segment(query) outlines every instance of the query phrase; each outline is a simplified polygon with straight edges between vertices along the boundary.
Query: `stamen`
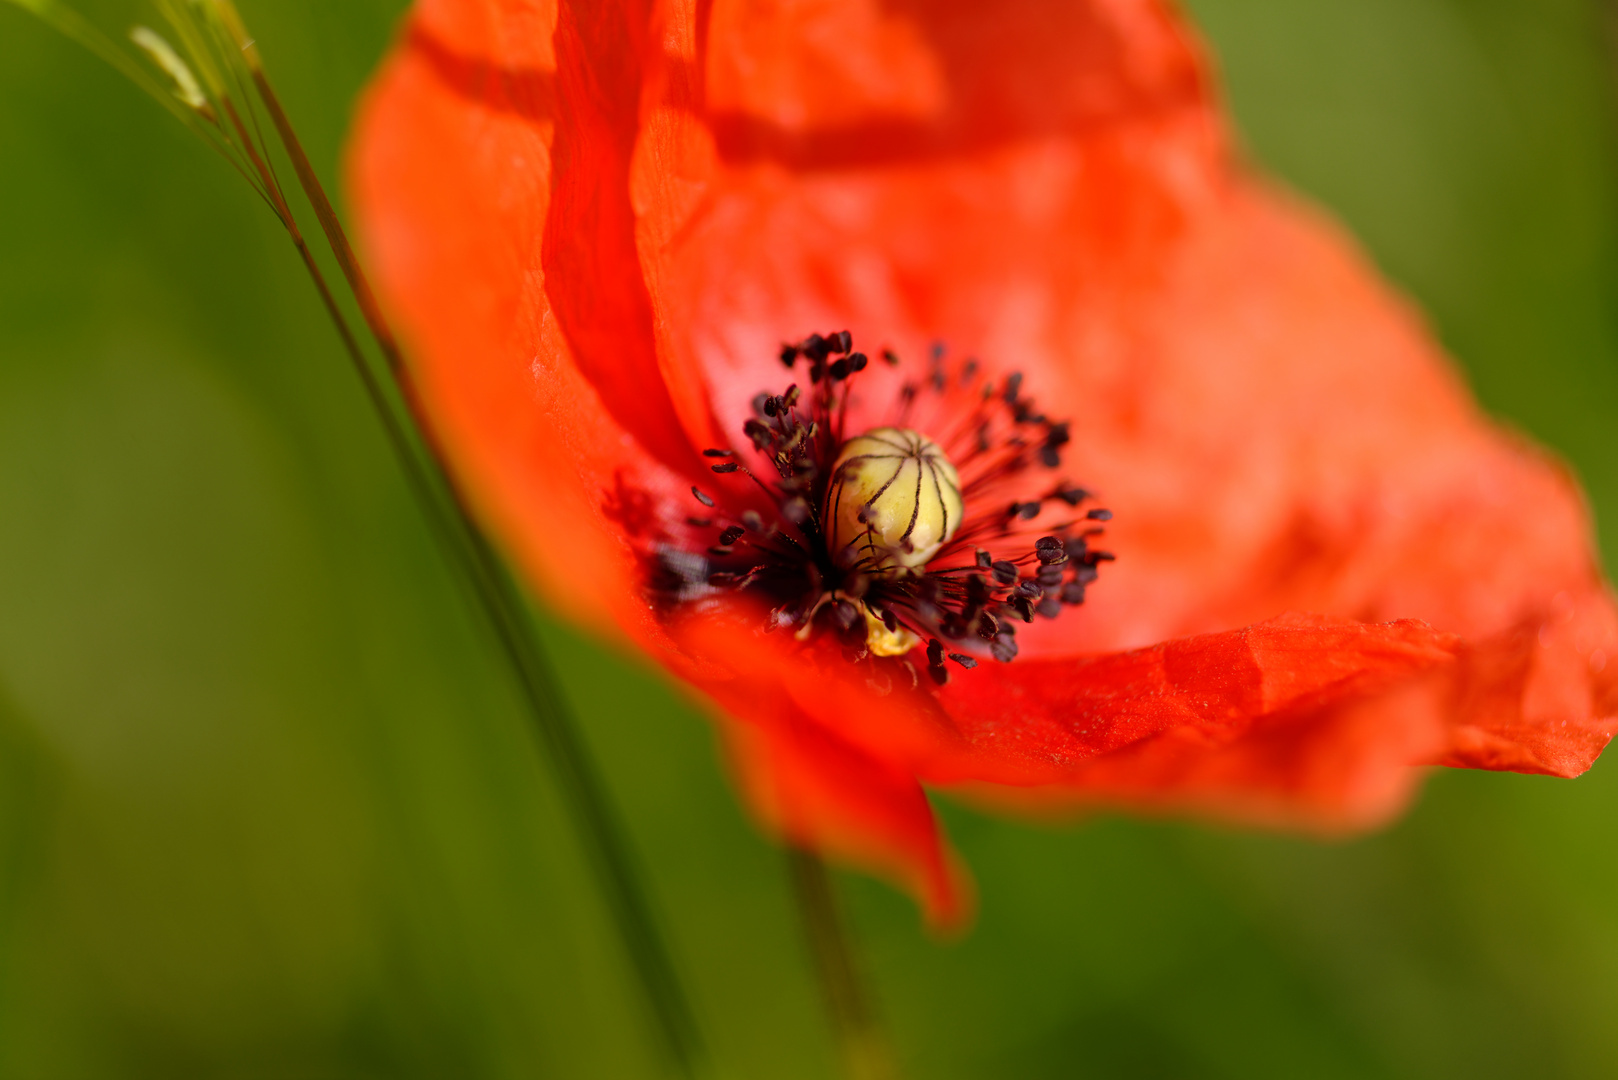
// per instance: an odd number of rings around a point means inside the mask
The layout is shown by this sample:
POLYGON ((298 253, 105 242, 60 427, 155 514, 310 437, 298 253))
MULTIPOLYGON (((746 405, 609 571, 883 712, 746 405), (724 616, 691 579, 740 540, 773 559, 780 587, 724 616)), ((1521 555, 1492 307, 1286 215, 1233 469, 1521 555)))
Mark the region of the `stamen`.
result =
MULTIPOLYGON (((773 518, 751 507, 729 512, 730 493, 711 496, 693 485, 692 495, 716 516, 685 519, 694 532, 686 549, 659 549, 653 587, 676 603, 720 591, 752 591, 770 600, 764 630, 790 628, 801 641, 823 632, 834 635, 848 661, 871 667, 870 684, 885 693, 905 677, 883 665, 902 665, 915 687, 918 673, 906 657, 925 645, 927 675, 940 687, 948 682, 947 660, 969 671, 983 654, 1008 663, 1018 655, 1014 623, 1054 617, 1081 604, 1110 553, 1089 547, 1101 529, 1048 520, 1047 505, 1074 510, 1095 496, 1065 479, 1034 481, 1029 471, 1057 468, 1074 435, 1070 422, 1051 422, 1025 394, 1020 372, 997 378, 973 358, 951 369, 943 346, 932 347, 924 380, 906 379, 884 425, 847 438, 845 429, 855 382, 870 363, 845 330, 782 345, 779 358, 788 369, 807 361, 807 385, 757 395, 741 431, 767 468, 746 466, 732 448, 703 450, 716 476, 744 475, 750 483, 747 500, 755 505, 760 491, 774 507, 773 518), (933 418, 944 438, 935 439, 912 425, 914 417, 933 418), (715 546, 697 537, 718 527, 715 546)), ((1084 521, 1110 521, 1109 510, 1086 510, 1084 521)), ((879 354, 890 367, 903 362, 892 349, 879 354)))

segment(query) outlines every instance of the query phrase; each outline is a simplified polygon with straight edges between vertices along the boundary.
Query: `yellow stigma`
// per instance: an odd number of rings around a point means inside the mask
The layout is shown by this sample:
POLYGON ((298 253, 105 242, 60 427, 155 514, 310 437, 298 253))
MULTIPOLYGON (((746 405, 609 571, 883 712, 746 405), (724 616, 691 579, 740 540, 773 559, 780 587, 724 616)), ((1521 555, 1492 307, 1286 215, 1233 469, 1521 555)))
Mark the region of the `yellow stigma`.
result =
POLYGON ((883 426, 851 439, 843 445, 834 465, 824 516, 829 551, 841 567, 875 570, 922 567, 954 536, 961 523, 963 508, 958 472, 937 444, 914 430, 883 426))

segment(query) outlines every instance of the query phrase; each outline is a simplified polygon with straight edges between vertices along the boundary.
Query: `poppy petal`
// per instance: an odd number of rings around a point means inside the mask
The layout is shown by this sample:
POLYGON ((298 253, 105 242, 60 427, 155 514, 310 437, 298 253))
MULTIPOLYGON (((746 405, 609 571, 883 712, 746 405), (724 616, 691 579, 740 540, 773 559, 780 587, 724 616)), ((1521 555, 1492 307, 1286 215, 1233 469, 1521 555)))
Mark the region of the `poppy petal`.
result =
POLYGON ((1149 812, 1194 812, 1227 820, 1336 832, 1383 823, 1407 803, 1420 774, 1413 766, 1431 761, 1448 746, 1449 699, 1466 648, 1457 639, 1414 621, 1374 625, 1296 614, 1251 627, 1097 657, 1034 660, 957 671, 936 695, 904 664, 854 665, 819 644, 761 632, 756 611, 712 607, 680 618, 673 633, 686 655, 710 657, 703 667, 675 667, 714 702, 737 751, 742 785, 762 819, 783 832, 909 884, 938 920, 959 912, 957 884, 917 779, 989 804, 1022 809, 1122 806, 1149 812))
MULTIPOLYGON (((959 884, 918 781, 1033 803, 1095 801, 1327 828, 1381 821, 1406 801, 1420 762, 1577 774, 1612 735, 1618 692, 1618 618, 1594 560, 1578 489, 1554 462, 1483 420, 1428 334, 1335 229, 1235 164, 1196 42, 1166 5, 1150 0, 959 2, 660 3, 648 9, 532 0, 423 0, 362 114, 350 166, 354 192, 382 293, 412 347, 427 404, 463 475, 533 578, 574 616, 628 633, 721 706, 754 805, 787 835, 858 858, 907 880, 942 919, 961 909, 959 884), (642 596, 648 547, 690 511, 700 449, 734 439, 756 393, 785 381, 774 357, 781 338, 846 326, 860 342, 917 355, 938 337, 1026 377, 1046 410, 1075 421, 1065 467, 1116 511, 1107 541, 1119 554, 1083 608, 1026 631, 1017 664, 962 672, 939 694, 900 686, 879 702, 851 675, 804 683, 827 657, 716 618, 666 625, 642 596), (1334 616, 1277 619, 1291 609, 1334 616)), ((881 422, 896 376, 869 379, 853 418, 881 422)))
MULTIPOLYGON (((1325 611, 1369 622, 1415 617, 1467 638, 1481 656, 1509 640, 1546 639, 1519 659, 1541 675, 1510 687, 1485 664, 1464 665, 1455 748, 1440 760, 1570 774, 1586 769, 1615 727, 1617 619, 1591 549, 1589 520, 1576 487, 1557 463, 1484 419, 1420 321, 1334 227, 1232 163, 1194 46, 1156 3, 1072 4, 1072 36, 1017 20, 1033 8, 888 7, 880 20, 859 4, 717 8, 707 68, 712 145, 706 173, 685 172, 679 198, 642 200, 642 251, 663 323, 688 335, 670 344, 708 368, 721 415, 739 425, 753 391, 770 384, 772 346, 783 326, 850 325, 858 340, 892 340, 914 355, 935 335, 1024 373, 1046 411, 1074 419, 1066 466, 1116 513, 1105 542, 1119 554, 1084 610, 1023 635, 1024 656, 1093 654, 1256 623, 1288 610, 1325 611), (1010 40, 1036 69, 1053 48, 1092 52, 1092 93, 1051 91, 1052 101, 1014 91, 1023 70, 984 47, 978 67, 958 42, 1010 40), (905 96, 870 72, 926 71, 928 56, 953 93, 905 96), (1581 611, 1577 633, 1548 634, 1552 608, 1581 611), (823 86, 806 73, 821 64, 859 71, 823 86), (994 124, 979 123, 978 101, 994 101, 994 124)), ((663 154, 639 155, 640 172, 679 171, 663 154)), ((880 386, 866 398, 875 422, 884 403, 880 386)))
POLYGON ((625 349, 622 367, 582 364, 564 308, 589 307, 588 280, 574 277, 577 239, 565 241, 567 274, 548 275, 547 247, 558 228, 548 211, 555 181, 557 74, 553 43, 555 13, 538 4, 432 1, 419 4, 396 50, 366 97, 349 161, 349 182, 379 291, 410 349, 422 400, 464 479, 533 579, 571 615, 604 631, 656 632, 639 594, 631 534, 655 532, 694 503, 687 489, 695 457, 649 358, 625 349), (573 292, 559 301, 556 280, 573 292))
POLYGON ((945 844, 914 767, 916 762, 967 749, 906 661, 892 661, 880 669, 850 663, 821 637, 800 644, 786 632, 763 634, 759 610, 746 602, 704 605, 673 620, 670 634, 679 649, 664 660, 711 701, 736 763, 739 784, 760 819, 784 837, 882 873, 910 888, 924 903, 933 924, 944 927, 959 923, 969 913, 971 889, 945 844))
POLYGON ((947 848, 925 792, 916 777, 891 762, 866 754, 802 714, 778 715, 772 724, 756 726, 734 723, 734 702, 718 715, 734 760, 737 782, 760 820, 777 836, 887 877, 919 898, 930 924, 944 930, 959 927, 971 917, 973 890, 965 870, 947 848))
POLYGON ((1145 811, 1193 811, 1232 820, 1332 831, 1379 824, 1404 806, 1417 777, 1411 766, 1430 759, 1445 745, 1443 694, 1461 648, 1459 641, 1414 620, 1375 625, 1315 616, 1290 615, 1248 628, 1172 641, 1146 649, 1079 659, 1032 660, 1004 680, 960 678, 943 699, 957 728, 975 751, 972 774, 949 775, 956 762, 928 768, 925 776, 938 782, 1009 785, 1000 798, 1028 805, 1123 805, 1145 811))

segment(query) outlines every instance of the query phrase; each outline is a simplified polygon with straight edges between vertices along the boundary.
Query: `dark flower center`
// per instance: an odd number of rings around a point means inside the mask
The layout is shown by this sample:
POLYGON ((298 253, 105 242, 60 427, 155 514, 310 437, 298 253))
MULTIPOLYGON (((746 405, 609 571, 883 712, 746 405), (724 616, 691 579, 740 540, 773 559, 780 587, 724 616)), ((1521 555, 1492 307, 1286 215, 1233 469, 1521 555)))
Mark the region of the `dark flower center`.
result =
MULTIPOLYGON (((886 425, 848 436, 845 427, 851 392, 869 363, 845 331, 783 346, 780 358, 789 370, 806 361, 808 386, 757 395, 744 428, 758 467, 733 448, 707 449, 714 473, 737 480, 714 493, 691 488, 704 513, 686 520, 694 536, 716 529, 714 544, 666 545, 660 552, 654 588, 666 602, 689 602, 724 591, 746 591, 768 601, 767 630, 792 630, 801 640, 820 632, 836 634, 851 663, 903 657, 924 645, 929 673, 940 686, 948 680, 945 658, 970 669, 984 653, 1007 663, 1018 654, 1014 623, 1057 617, 1068 607, 1081 605, 1100 564, 1114 555, 1090 548, 1110 511, 1079 508, 1093 496, 1065 479, 1051 479, 1071 438, 1069 422, 1049 420, 1023 392, 1020 373, 996 381, 972 359, 953 365, 936 345, 925 378, 903 381, 886 425)), ((899 358, 885 349, 885 362, 899 367, 899 358)))

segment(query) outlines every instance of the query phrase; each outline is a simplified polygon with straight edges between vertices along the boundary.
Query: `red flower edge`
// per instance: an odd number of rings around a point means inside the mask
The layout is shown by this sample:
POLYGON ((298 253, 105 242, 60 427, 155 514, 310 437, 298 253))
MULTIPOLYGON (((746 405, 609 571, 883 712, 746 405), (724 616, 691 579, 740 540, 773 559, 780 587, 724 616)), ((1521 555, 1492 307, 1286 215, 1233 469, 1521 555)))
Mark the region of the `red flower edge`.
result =
POLYGON ((1169 9, 1147 0, 1091 0, 1048 12, 1041 4, 661 4, 646 8, 500 0, 422 0, 364 106, 349 161, 354 202, 383 297, 411 345, 425 398, 465 480, 534 583, 574 618, 641 648, 713 702, 750 801, 777 831, 899 876, 943 923, 965 913, 963 879, 941 841, 923 784, 1010 806, 1109 805, 1323 830, 1368 828, 1400 811, 1424 763, 1577 775, 1615 731, 1618 619, 1589 547, 1589 524, 1574 483, 1541 453, 1486 423, 1415 319, 1330 226, 1267 187, 1234 160, 1197 46, 1169 9), (670 615, 647 602, 646 548, 683 527, 693 483, 716 484, 697 452, 734 443, 754 394, 780 385, 779 341, 843 326, 914 356, 939 337, 1025 375, 1048 407, 1074 419, 1074 468, 1118 512, 1108 542, 1121 556, 1077 613, 1024 630, 1022 658, 879 698, 833 647, 760 634, 761 616, 746 599, 670 615))

